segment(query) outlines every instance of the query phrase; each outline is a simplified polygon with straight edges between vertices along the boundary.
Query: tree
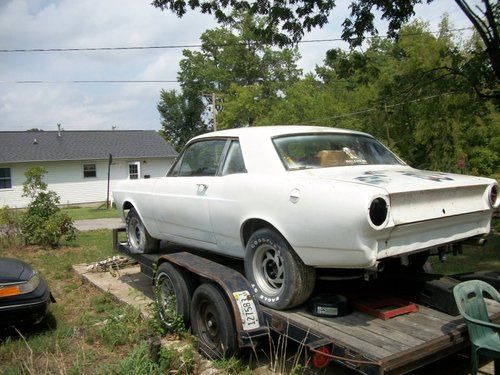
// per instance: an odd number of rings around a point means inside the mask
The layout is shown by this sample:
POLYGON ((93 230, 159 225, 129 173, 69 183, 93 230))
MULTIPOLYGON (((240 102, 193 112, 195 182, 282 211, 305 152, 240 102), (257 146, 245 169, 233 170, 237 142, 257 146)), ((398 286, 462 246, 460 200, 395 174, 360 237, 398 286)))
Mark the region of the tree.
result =
POLYGON ((163 129, 159 131, 178 151, 190 139, 195 136, 203 133, 207 131, 207 127, 202 118, 204 107, 199 96, 192 96, 184 92, 178 93, 174 90, 161 90, 160 97, 160 101, 157 106, 157 108, 161 116, 163 129))
MULTIPOLYGON (((253 15, 260 15, 265 16, 265 23, 256 27, 255 33, 268 42, 282 46, 300 41, 305 32, 315 27, 321 27, 328 23, 328 17, 334 9, 336 4, 335 0, 262 0, 258 1, 238 0, 212 0, 208 1, 190 0, 155 0, 151 3, 162 10, 169 9, 180 17, 186 13, 188 7, 192 9, 199 9, 203 13, 214 14, 219 23, 233 25, 238 21, 234 16, 233 10, 246 11, 253 15)), ((378 32, 374 25, 375 11, 381 14, 381 18, 388 21, 388 36, 396 37, 398 32, 405 23, 415 14, 414 9, 416 5, 425 2, 430 3, 434 0, 408 0, 400 1, 378 0, 355 0, 350 3, 350 17, 344 20, 342 37, 354 46, 360 45, 366 33, 374 35, 378 32)), ((487 0, 482 0, 483 8, 477 7, 475 11, 469 1, 461 0, 454 0, 472 23, 484 44, 484 50, 488 56, 497 81, 500 81, 500 41, 499 30, 500 6, 498 2, 487 0)))
POLYGON ((184 50, 178 74, 178 79, 182 89, 180 93, 173 91, 162 91, 158 108, 162 118, 163 134, 177 147, 184 144, 190 137, 211 130, 213 125, 207 121, 213 115, 209 112, 210 102, 206 98, 215 94, 221 120, 218 129, 230 127, 252 125, 255 117, 260 114, 250 104, 258 99, 260 103, 267 102, 261 108, 267 107, 279 96, 281 91, 299 80, 301 72, 295 64, 299 57, 297 48, 276 50, 266 43, 254 32, 265 23, 264 18, 252 17, 243 12, 234 12, 233 17, 240 21, 231 28, 221 27, 205 31, 200 37, 202 44, 201 51, 184 50), (243 104, 248 110, 241 111, 243 104), (245 99, 244 103, 239 101, 245 99))
MULTIPOLYGON (((257 124, 304 124, 332 126, 359 130, 371 133, 399 154, 411 165, 418 168, 451 171, 488 175, 498 172, 500 138, 496 137, 499 131, 498 113, 493 101, 479 98, 471 88, 467 80, 459 79, 443 67, 455 68, 469 62, 471 42, 463 46, 457 43, 448 23, 443 19, 440 34, 436 36, 420 21, 404 27, 397 41, 374 38, 365 52, 334 50, 329 51, 322 66, 317 67, 315 76, 309 75, 284 91, 281 99, 255 120, 257 124), (460 170, 456 161, 461 154, 467 159, 467 170, 460 170)), ((475 70, 481 70, 481 63, 477 60, 475 70)))

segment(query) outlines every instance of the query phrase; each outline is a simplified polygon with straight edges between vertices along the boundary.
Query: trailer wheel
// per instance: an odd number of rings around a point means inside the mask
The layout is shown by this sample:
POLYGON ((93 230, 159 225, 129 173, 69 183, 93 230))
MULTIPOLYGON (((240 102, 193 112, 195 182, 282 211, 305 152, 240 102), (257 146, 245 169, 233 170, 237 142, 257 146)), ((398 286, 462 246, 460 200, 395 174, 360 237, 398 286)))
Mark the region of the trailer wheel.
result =
POLYGON ((217 287, 211 284, 206 283, 201 285, 195 290, 191 306, 191 323, 193 334, 198 337, 200 343, 208 348, 210 352, 221 359, 229 357, 236 353, 238 346, 234 318, 227 301, 217 287))
POLYGON ((155 295, 158 312, 161 321, 167 330, 171 331, 177 328, 178 319, 180 318, 186 326, 189 324, 191 299, 195 288, 195 280, 186 272, 177 268, 169 263, 165 262, 160 265, 157 270, 155 279, 156 291, 155 295))
POLYGON ((316 277, 315 269, 304 264, 287 242, 275 231, 268 229, 261 229, 252 234, 247 244, 245 254, 245 273, 253 288, 254 293, 261 303, 272 308, 282 310, 296 306, 304 302, 311 294, 314 288, 316 277))
POLYGON ((158 250, 160 241, 152 237, 146 229, 135 208, 131 208, 128 213, 126 219, 126 233, 128 245, 130 250, 135 253, 152 253, 158 250))

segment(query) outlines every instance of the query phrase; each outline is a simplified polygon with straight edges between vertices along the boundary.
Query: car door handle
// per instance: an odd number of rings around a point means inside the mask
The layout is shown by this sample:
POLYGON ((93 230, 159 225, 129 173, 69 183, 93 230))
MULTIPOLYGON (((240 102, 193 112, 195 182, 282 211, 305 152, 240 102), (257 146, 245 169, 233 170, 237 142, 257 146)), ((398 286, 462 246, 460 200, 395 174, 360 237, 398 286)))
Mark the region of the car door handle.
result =
POLYGON ((208 189, 208 185, 206 184, 202 184, 200 183, 195 185, 199 186, 198 187, 198 191, 206 191, 208 189))

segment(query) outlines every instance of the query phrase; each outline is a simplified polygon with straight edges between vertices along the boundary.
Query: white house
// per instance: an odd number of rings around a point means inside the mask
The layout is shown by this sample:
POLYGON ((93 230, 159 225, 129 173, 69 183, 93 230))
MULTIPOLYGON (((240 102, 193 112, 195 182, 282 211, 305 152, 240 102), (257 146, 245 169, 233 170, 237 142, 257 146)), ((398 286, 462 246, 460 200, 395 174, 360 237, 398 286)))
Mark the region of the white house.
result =
POLYGON ((25 179, 24 172, 31 166, 43 166, 47 171, 45 178, 49 189, 54 191, 61 197, 61 204, 82 204, 106 201, 109 155, 113 155, 110 167, 110 193, 116 181, 127 179, 135 179, 159 177, 165 175, 178 153, 155 131, 41 131, 37 132, 19 131, 0 132, 0 206, 8 205, 13 208, 25 207, 30 201, 22 196, 22 185, 25 179))

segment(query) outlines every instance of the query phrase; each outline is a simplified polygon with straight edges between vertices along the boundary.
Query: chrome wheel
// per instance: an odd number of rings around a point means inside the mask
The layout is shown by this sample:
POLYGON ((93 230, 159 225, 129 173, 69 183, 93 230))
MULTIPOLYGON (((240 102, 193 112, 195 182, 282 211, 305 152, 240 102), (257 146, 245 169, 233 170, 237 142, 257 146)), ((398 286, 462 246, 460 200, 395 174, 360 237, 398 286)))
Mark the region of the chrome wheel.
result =
POLYGON ((142 223, 138 218, 132 217, 128 223, 127 233, 130 246, 137 251, 143 251, 145 244, 145 240, 146 238, 144 225, 142 223))
POLYGON ((176 298, 174 288, 171 280, 168 275, 161 273, 158 278, 160 282, 159 287, 159 297, 160 307, 165 315, 166 316, 173 314, 175 314, 176 310, 176 298))
POLYGON ((282 258, 279 252, 273 247, 267 244, 262 244, 256 249, 253 261, 253 268, 255 280, 259 288, 268 295, 273 297, 279 295, 283 287, 285 276, 285 270, 282 258))

